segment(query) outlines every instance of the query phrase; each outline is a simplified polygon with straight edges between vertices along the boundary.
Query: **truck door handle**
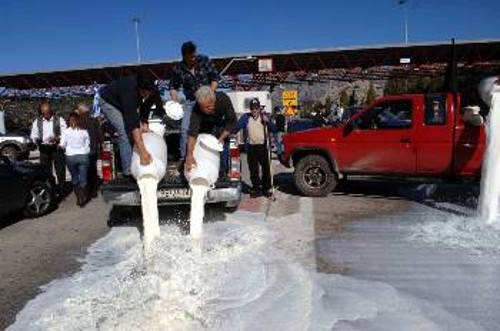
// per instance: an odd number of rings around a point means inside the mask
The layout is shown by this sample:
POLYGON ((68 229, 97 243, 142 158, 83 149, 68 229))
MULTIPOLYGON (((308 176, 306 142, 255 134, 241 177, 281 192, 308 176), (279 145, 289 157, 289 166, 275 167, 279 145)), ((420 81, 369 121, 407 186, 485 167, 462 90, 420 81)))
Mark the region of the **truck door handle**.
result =
POLYGON ((403 143, 411 143, 411 138, 401 138, 400 142, 403 143))

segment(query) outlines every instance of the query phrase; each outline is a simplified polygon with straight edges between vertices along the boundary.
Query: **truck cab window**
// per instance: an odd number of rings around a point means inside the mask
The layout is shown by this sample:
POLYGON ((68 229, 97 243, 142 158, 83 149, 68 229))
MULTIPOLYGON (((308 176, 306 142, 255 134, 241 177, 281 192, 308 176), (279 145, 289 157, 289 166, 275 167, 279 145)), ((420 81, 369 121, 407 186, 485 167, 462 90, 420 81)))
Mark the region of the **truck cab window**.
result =
POLYGON ((361 116, 355 121, 355 128, 360 130, 375 129, 404 129, 412 127, 412 100, 390 100, 378 104, 361 116))
POLYGON ((429 96, 426 98, 425 113, 425 125, 445 125, 446 123, 445 100, 443 96, 429 96))

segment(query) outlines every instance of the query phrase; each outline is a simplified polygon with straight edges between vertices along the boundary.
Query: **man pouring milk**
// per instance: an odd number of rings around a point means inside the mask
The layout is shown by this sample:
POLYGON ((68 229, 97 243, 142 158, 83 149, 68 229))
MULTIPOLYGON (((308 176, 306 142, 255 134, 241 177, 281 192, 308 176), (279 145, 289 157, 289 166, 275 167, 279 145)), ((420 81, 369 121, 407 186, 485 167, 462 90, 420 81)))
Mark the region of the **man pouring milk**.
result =
MULTIPOLYGON (((193 154, 197 138, 200 133, 212 134, 217 138, 220 144, 227 145, 228 138, 236 122, 236 115, 230 98, 224 92, 215 92, 208 86, 202 86, 195 92, 196 104, 191 115, 190 126, 188 132, 188 141, 185 165, 184 167, 186 172, 188 172, 197 165, 193 154)), ((221 161, 220 172, 225 172, 227 169, 226 158, 222 156, 221 161)))

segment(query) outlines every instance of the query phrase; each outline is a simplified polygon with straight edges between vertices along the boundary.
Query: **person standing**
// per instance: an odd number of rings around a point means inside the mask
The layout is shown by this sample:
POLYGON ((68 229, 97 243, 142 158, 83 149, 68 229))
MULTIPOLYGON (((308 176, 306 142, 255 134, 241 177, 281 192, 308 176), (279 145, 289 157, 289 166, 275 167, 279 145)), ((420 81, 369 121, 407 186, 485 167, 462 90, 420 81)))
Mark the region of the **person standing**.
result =
POLYGON ((230 98, 224 92, 214 92, 212 88, 208 86, 202 86, 197 90, 195 94, 197 102, 193 109, 188 134, 189 136, 184 167, 186 171, 190 171, 196 164, 193 153, 198 134, 203 133, 211 134, 217 137, 220 143, 224 145, 223 155, 221 156, 220 173, 227 174, 227 161, 229 157, 228 153, 228 138, 236 122, 236 115, 230 98))
POLYGON ((89 164, 90 144, 90 139, 88 131, 82 128, 79 121, 79 117, 75 112, 69 115, 69 127, 62 131, 60 145, 65 151, 67 165, 70 172, 74 191, 77 198, 77 205, 83 207, 87 201, 87 181, 89 164))
POLYGON ((142 104, 150 102, 151 98, 157 101, 156 110, 164 109, 160 98, 155 96, 159 93, 154 81, 142 73, 136 75, 132 75, 118 79, 103 87, 99 90, 100 104, 99 104, 101 111, 116 130, 118 135, 120 154, 123 176, 130 180, 132 179, 131 172, 132 146, 129 139, 129 132, 139 153, 141 164, 146 165, 152 161, 151 156, 145 147, 142 139, 141 130, 147 130, 147 113, 142 111, 143 107, 142 104))
POLYGON ((269 132, 276 133, 276 128, 267 115, 262 113, 259 98, 253 98, 250 103, 250 112, 243 115, 239 120, 233 132, 236 133, 243 129, 244 139, 247 145, 247 153, 249 171, 252 184, 251 197, 254 198, 258 197, 262 194, 266 197, 271 198, 272 192, 269 150, 269 132), (262 177, 259 175, 261 171, 262 177))
POLYGON ((98 120, 91 115, 90 109, 85 103, 80 103, 76 106, 75 113, 78 115, 81 128, 87 130, 90 139, 90 143, 89 164, 87 177, 88 195, 93 198, 97 197, 99 185, 99 179, 97 169, 97 162, 100 150, 101 144, 103 140, 103 134, 98 120))
POLYGON ((326 106, 322 104, 319 107, 318 111, 314 117, 313 116, 313 121, 316 126, 319 127, 323 127, 327 125, 328 123, 327 115, 326 114, 326 106))
POLYGON ((182 60, 175 64, 169 85, 171 100, 179 102, 178 93, 179 88, 182 87, 186 100, 184 107, 184 114, 182 119, 181 128, 180 154, 181 160, 185 160, 186 156, 186 151, 188 139, 188 131, 191 123, 190 119, 196 102, 195 93, 199 87, 209 85, 214 92, 217 89, 219 76, 211 60, 206 55, 197 54, 197 50, 196 46, 192 41, 184 42, 181 48, 182 60))
POLYGON ((54 168, 56 175, 59 194, 63 194, 64 185, 66 178, 66 167, 64 155, 64 152, 58 148, 62 131, 64 131, 67 127, 65 120, 61 117, 54 115, 50 103, 47 101, 43 101, 39 107, 39 117, 33 122, 31 130, 31 139, 38 145, 40 154, 40 163, 46 165, 50 169, 54 168))

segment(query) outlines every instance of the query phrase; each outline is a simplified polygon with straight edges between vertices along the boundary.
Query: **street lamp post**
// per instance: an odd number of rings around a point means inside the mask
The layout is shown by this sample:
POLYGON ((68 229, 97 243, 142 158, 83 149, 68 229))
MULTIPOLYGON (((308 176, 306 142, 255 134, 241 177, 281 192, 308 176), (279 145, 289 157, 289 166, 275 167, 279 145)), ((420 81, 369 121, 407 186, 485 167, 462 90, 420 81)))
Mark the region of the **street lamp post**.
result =
POLYGON ((407 6, 408 0, 398 0, 397 4, 401 6, 403 11, 404 17, 404 30, 405 44, 408 44, 409 37, 408 34, 408 10, 407 6))
POLYGON ((132 19, 132 20, 134 24, 136 39, 136 43, 137 59, 138 63, 141 63, 141 57, 140 44, 140 40, 138 30, 138 25, 140 22, 140 20, 138 16, 134 16, 132 19))

